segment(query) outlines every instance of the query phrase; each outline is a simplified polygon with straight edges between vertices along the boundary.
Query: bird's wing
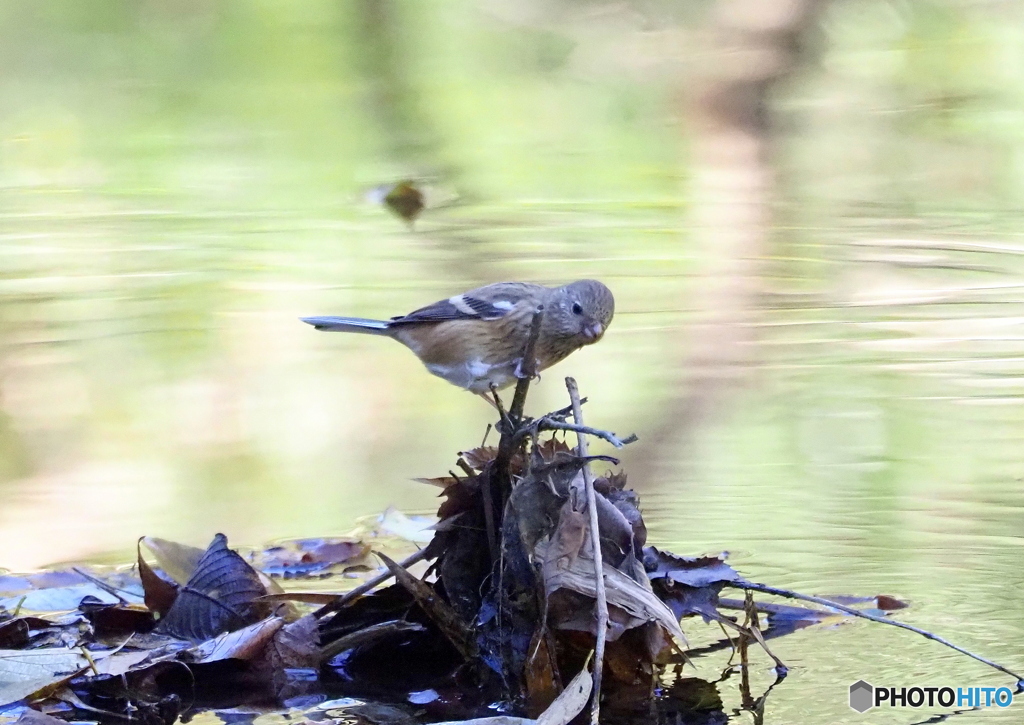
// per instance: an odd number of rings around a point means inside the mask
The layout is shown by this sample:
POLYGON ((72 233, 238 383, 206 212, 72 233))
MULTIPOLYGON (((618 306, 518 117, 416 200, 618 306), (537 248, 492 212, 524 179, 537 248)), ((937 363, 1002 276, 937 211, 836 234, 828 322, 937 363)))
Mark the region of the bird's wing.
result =
POLYGON ((538 285, 505 282, 493 284, 466 292, 432 304, 391 320, 392 325, 415 323, 441 322, 451 320, 494 320, 505 316, 523 302, 533 300, 540 302, 546 289, 538 285))

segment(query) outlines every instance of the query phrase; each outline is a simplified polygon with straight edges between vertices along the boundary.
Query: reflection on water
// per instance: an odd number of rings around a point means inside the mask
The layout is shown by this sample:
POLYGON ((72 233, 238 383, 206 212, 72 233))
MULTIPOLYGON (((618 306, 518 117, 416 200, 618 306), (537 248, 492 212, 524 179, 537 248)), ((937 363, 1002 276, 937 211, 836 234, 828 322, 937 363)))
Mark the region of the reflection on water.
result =
MULTIPOLYGON (((684 188, 686 135, 673 115, 680 27, 652 8, 617 7, 553 20, 543 2, 526 12, 500 2, 475 12, 389 3, 395 25, 383 32, 370 4, 309 3, 293 6, 142 3, 84 16, 74 3, 4 5, 0 25, 0 564, 18 570, 77 557, 129 561, 136 537, 147 534, 202 544, 219 530, 237 542, 340 532, 392 504, 410 512, 434 507, 434 491, 409 479, 447 472, 458 450, 477 444, 491 415, 486 405, 423 372, 408 351, 386 340, 317 334, 296 319, 307 314, 392 315, 488 280, 601 278, 617 293, 617 317, 605 340, 548 372, 529 403, 537 411, 564 405, 560 376, 572 373, 591 400, 590 422, 641 437, 623 458, 642 497, 653 543, 681 552, 730 550, 736 565, 753 578, 814 593, 891 593, 914 603, 899 617, 1022 670, 1019 550, 1024 529, 1021 453, 1024 436, 1024 242, 1020 235, 1020 80, 998 60, 1024 51, 1018 7, 868 2, 837 4, 819 22, 827 44, 777 100, 800 127, 778 149, 785 203, 751 287, 756 303, 733 375, 693 430, 677 431, 686 413, 671 406, 703 306, 700 280, 717 265, 716 250, 699 246, 684 188), (457 187, 463 203, 427 212, 414 232, 360 198, 369 186, 407 173, 437 176, 442 195, 457 187), (360 54, 360 43, 393 44, 392 53, 360 54)), ((774 649, 794 670, 771 697, 766 722, 844 722, 848 683, 993 685, 990 672, 908 633, 857 623, 778 639, 774 649)), ((991 712, 989 721, 1014 722, 1014 713, 991 712)), ((873 712, 857 722, 894 722, 873 712)), ((770 683, 769 661, 755 675, 770 683)))

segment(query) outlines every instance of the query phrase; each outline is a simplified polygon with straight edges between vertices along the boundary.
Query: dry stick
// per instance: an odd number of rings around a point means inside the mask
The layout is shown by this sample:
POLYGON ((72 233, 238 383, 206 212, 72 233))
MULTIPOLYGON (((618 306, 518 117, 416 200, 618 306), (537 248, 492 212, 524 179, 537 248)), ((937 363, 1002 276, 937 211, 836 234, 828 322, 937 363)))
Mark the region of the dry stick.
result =
POLYGON ((516 387, 511 405, 508 412, 508 416, 516 427, 522 421, 525 402, 530 382, 537 374, 536 345, 539 335, 544 312, 544 306, 539 304, 534 312, 527 341, 519 367, 520 378, 516 387))
MULTIPOLYGON (((339 610, 352 601, 368 593, 381 584, 392 578, 393 574, 389 569, 373 577, 357 587, 339 596, 316 611, 313 616, 318 619, 332 612, 339 610)), ((402 568, 407 568, 425 558, 428 549, 424 548, 417 551, 399 563, 402 568)))
MULTIPOLYGON (((585 463, 582 470, 583 474, 590 520, 591 543, 594 557, 597 619, 596 626, 596 639, 593 678, 593 702, 591 712, 591 724, 597 725, 600 713, 600 698, 605 646, 609 619, 606 596, 596 497, 589 463, 585 463)), ((566 377, 565 382, 572 405, 574 421, 579 426, 583 425, 581 403, 577 384, 574 378, 566 377)), ((585 459, 589 456, 587 440, 583 432, 577 432, 577 455, 585 459)))
POLYGON ((727 586, 793 599, 801 600, 817 604, 846 613, 850 615, 893 626, 916 633, 926 638, 937 642, 1015 678, 1018 688, 1024 688, 1024 678, 1009 669, 958 646, 940 636, 905 623, 873 615, 839 603, 823 598, 743 580, 731 582, 725 582, 727 586))
POLYGON ((538 430, 560 430, 573 432, 590 435, 603 439, 617 448, 622 448, 626 445, 634 442, 639 439, 633 434, 624 439, 620 439, 612 433, 603 430, 577 424, 571 424, 554 420, 546 416, 537 421, 537 426, 538 430))

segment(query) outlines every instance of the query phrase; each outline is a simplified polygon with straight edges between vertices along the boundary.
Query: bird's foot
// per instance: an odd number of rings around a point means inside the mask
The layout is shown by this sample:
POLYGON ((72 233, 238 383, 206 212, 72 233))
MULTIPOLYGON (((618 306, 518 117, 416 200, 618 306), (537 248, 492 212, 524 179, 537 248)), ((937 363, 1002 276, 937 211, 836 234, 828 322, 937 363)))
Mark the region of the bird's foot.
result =
MULTIPOLYGON (((518 379, 523 379, 529 377, 526 373, 523 367, 524 358, 517 358, 513 374, 518 379)), ((540 381, 541 377, 539 372, 535 372, 533 376, 536 380, 540 381)), ((539 360, 537 360, 534 365, 535 371, 539 366, 539 360)))

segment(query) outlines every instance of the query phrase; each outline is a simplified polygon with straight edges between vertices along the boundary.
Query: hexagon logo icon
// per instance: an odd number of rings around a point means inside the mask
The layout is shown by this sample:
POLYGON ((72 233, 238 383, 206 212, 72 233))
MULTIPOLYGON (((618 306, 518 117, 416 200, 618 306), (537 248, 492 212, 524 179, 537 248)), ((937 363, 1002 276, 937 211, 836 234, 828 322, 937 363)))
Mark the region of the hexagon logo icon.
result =
POLYGON ((849 689, 849 706, 856 711, 860 713, 864 713, 873 707, 873 686, 863 680, 859 680, 851 685, 849 689))

